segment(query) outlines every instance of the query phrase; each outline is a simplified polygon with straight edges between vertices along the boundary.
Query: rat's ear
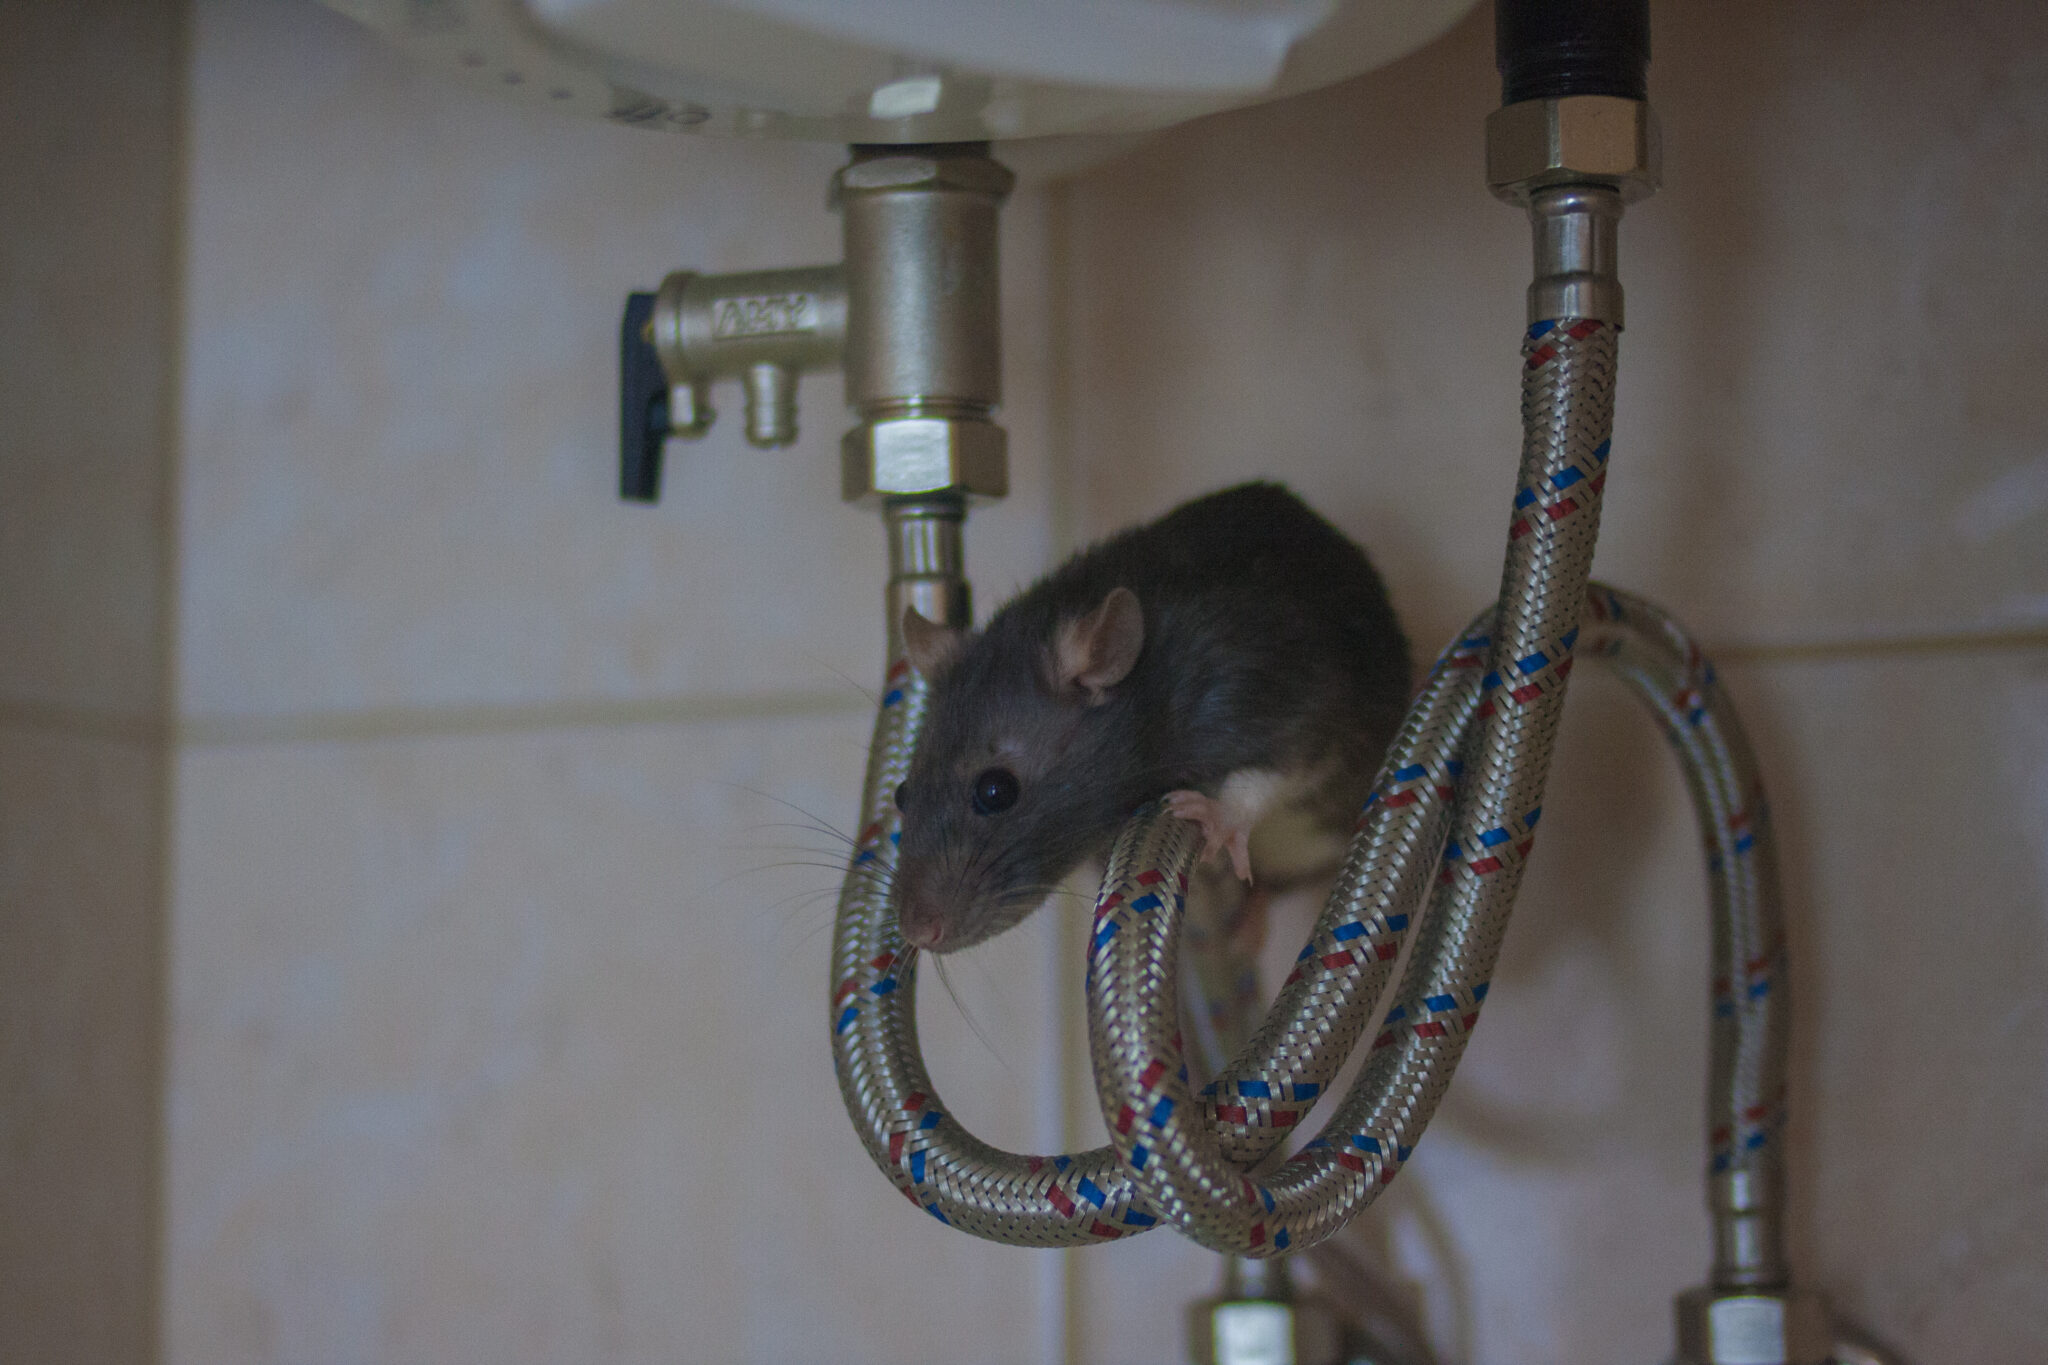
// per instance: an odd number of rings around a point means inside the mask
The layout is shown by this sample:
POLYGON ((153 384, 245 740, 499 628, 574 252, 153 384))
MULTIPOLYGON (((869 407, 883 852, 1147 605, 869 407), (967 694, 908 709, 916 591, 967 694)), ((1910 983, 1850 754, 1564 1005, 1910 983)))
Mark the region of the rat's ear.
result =
POLYGON ((914 606, 906 606, 902 623, 906 655, 913 668, 929 682, 957 659, 965 645, 966 633, 958 629, 936 624, 921 615, 914 606))
POLYGON ((1137 596, 1128 588, 1116 587, 1093 611, 1060 627, 1055 646, 1054 661, 1059 684, 1083 689, 1091 706, 1106 701, 1105 691, 1123 679, 1137 662, 1144 638, 1143 614, 1137 596))

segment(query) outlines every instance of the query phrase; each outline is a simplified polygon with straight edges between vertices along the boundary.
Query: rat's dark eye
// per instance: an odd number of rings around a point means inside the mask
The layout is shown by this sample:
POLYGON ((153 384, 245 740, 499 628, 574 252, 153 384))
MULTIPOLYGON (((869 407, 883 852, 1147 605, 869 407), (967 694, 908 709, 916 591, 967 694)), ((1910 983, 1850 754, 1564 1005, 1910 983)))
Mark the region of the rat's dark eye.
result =
POLYGON ((1003 768, 990 768, 980 773, 974 781, 972 803, 976 812, 983 815, 992 815, 1008 809, 1017 801, 1020 791, 1019 781, 1013 773, 1003 768))
POLYGON ((906 811, 906 802, 907 782, 900 783, 895 789, 893 795, 894 803, 900 814, 906 811))

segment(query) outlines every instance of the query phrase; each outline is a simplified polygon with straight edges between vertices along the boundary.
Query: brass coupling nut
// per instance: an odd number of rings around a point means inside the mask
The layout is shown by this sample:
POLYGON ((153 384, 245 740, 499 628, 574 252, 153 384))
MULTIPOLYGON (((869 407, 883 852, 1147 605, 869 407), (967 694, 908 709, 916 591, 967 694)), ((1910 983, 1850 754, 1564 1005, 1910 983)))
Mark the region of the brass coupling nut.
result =
POLYGON ((864 421, 846 433, 842 441, 842 496, 847 503, 895 496, 955 493, 978 499, 1002 498, 1008 491, 1006 435, 1001 427, 980 417, 904 415, 864 421))
POLYGON ((1796 1289, 1770 1290, 1719 1290, 1705 1288, 1686 1292, 1676 1300, 1678 1365, 1825 1365, 1833 1353, 1832 1324, 1825 1303, 1816 1293, 1796 1289))
POLYGON ((836 209, 847 194, 923 190, 956 190, 990 195, 999 199, 1007 196, 1015 182, 1015 173, 985 155, 968 154, 952 155, 899 154, 868 157, 851 162, 834 174, 829 193, 829 206, 836 209))
POLYGON ((1486 127, 1488 187, 1499 199, 1526 204, 1533 193, 1555 185, 1605 185, 1618 191, 1625 203, 1648 197, 1661 183, 1661 139, 1654 110, 1644 101, 1612 96, 1583 95, 1549 99, 1532 99, 1500 107, 1489 116, 1486 127))

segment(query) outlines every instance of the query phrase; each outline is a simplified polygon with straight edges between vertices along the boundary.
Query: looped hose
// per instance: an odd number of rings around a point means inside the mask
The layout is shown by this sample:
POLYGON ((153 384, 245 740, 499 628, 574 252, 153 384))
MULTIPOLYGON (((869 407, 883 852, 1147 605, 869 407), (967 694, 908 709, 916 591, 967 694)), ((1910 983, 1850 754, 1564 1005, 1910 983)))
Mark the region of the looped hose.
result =
MULTIPOLYGON (((1097 906, 1087 962, 1091 1048, 1111 1146, 1050 1158, 1007 1153, 983 1143, 948 1117, 917 1049, 914 954, 898 936, 888 876, 898 829, 890 794, 905 775, 926 702, 924 683, 899 659, 890 666, 866 779, 865 819, 841 900, 834 950, 833 1045, 843 1097, 872 1158, 910 1200, 941 1220, 997 1242, 1047 1246, 1089 1244, 1171 1222, 1208 1248, 1248 1257, 1301 1249, 1335 1232, 1395 1176, 1433 1113, 1477 1019, 1533 836, 1559 710, 1578 646, 1610 659, 1653 705, 1684 762, 1709 845, 1719 976, 1732 984, 1754 950, 1774 962, 1775 894, 1748 750, 1697 649, 1656 609, 1604 588, 1587 591, 1611 426, 1616 331, 1610 325, 1582 320, 1532 326, 1524 343, 1524 447, 1499 601, 1439 658, 1388 754, 1326 908, 1261 1028, 1212 1086, 1192 1094, 1182 1060, 1175 951, 1195 830, 1155 808, 1137 814, 1118 839, 1097 906), (1319 1136, 1272 1172, 1249 1174, 1303 1121, 1372 1021, 1404 937, 1416 945, 1367 1063, 1319 1136)), ((1717 1170, 1774 1162, 1783 1095, 1766 1035, 1781 1028, 1780 991, 1752 995, 1746 978, 1716 1004, 1715 1056, 1749 1058, 1713 1096, 1717 1170)))

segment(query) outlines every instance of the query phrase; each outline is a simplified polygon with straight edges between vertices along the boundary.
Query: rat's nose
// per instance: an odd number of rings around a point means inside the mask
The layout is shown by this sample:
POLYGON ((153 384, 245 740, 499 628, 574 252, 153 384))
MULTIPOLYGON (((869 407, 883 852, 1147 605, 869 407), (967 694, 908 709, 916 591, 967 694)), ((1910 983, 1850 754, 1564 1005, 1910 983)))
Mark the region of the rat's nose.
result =
POLYGON ((905 901, 899 912, 899 925, 904 938, 910 945, 926 951, 939 951, 946 938, 946 927, 942 916, 934 906, 922 901, 905 901))

